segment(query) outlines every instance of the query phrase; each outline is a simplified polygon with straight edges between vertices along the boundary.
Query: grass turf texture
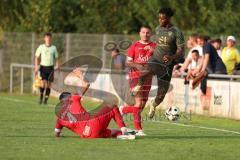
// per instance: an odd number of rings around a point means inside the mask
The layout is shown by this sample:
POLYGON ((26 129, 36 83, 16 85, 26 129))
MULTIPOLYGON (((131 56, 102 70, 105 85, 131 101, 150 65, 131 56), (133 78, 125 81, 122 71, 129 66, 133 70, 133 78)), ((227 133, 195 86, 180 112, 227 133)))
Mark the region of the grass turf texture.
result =
MULTIPOLYGON (((0 94, 0 159, 82 159, 94 159, 101 160, 112 159, 116 160, 121 159, 136 159, 140 160, 169 159, 167 160, 176 159, 193 160, 211 159, 222 160, 231 159, 236 160, 240 155, 240 134, 236 134, 215 130, 211 130, 203 128, 180 126, 166 121, 158 122, 144 121, 143 124, 144 129, 148 136, 136 139, 131 141, 112 139, 80 139, 79 136, 65 129, 63 131, 65 137, 59 138, 55 138, 53 133, 55 120, 54 109, 54 105, 58 101, 55 99, 50 99, 48 106, 36 104, 38 97, 31 95, 16 95, 0 94)), ((238 121, 216 118, 212 118, 200 116, 193 116, 191 121, 186 123, 190 125, 209 127, 230 130, 240 132, 240 122, 238 121)), ((83 102, 86 106, 95 104, 89 101, 83 102)), ((133 123, 127 122, 131 127, 133 123)), ((116 127, 112 123, 111 127, 116 127)))

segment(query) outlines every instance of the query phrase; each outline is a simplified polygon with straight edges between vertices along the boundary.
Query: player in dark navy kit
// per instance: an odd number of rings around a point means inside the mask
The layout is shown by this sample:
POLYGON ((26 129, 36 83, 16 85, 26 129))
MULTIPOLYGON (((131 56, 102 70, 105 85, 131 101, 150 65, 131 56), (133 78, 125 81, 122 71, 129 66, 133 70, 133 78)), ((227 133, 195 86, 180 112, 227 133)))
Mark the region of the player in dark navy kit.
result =
POLYGON ((174 13, 171 8, 162 8, 159 12, 159 21, 160 25, 156 28, 156 33, 155 37, 156 39, 156 44, 157 44, 152 57, 148 62, 147 68, 144 69, 146 69, 143 73, 139 85, 142 85, 141 82, 144 77, 150 74, 155 75, 157 76, 158 84, 158 88, 157 95, 153 101, 152 100, 149 113, 149 117, 152 118, 155 114, 155 109, 163 100, 168 90, 170 83, 172 75, 172 72, 174 65, 184 57, 184 46, 185 44, 184 37, 181 31, 176 27, 171 24, 171 18, 174 14, 174 13))
POLYGON ((175 14, 171 8, 162 8, 159 12, 159 22, 160 24, 156 29, 157 45, 154 52, 152 59, 150 59, 148 63, 150 72, 151 72, 157 76, 158 84, 158 88, 157 95, 150 105, 149 117, 152 119, 155 113, 155 109, 163 100, 168 90, 170 83, 172 75, 172 73, 174 65, 184 57, 184 47, 185 43, 183 34, 182 33, 177 27, 172 25, 171 21, 171 17, 175 14))

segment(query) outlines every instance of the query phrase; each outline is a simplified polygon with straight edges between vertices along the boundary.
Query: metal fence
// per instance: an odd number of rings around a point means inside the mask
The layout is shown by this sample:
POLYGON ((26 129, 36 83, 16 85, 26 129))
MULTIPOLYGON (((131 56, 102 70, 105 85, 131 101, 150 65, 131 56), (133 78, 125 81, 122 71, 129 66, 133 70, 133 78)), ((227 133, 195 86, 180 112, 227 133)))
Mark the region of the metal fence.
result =
MULTIPOLYGON (((185 111, 187 113, 194 113, 198 114, 205 115, 235 119, 240 120, 240 106, 239 108, 240 101, 239 96, 240 92, 238 88, 240 87, 240 83, 237 81, 240 79, 240 75, 224 75, 210 74, 209 77, 206 94, 201 93, 200 87, 195 88, 197 89, 192 90, 189 84, 184 84, 184 78, 173 78, 171 81, 171 86, 161 106, 162 109, 166 109, 167 107, 175 105, 179 107, 181 111, 185 111)), ((127 76, 121 72, 112 72, 111 69, 105 69, 107 68, 101 70, 99 74, 93 70, 91 72, 88 79, 92 77, 97 74, 97 80, 91 83, 91 89, 98 91, 102 91, 106 92, 111 93, 117 97, 121 105, 126 104, 124 103, 132 104, 133 100, 130 94, 129 90, 129 86, 127 76)), ((20 89, 20 93, 24 93, 27 92, 26 87, 28 83, 24 78, 28 70, 32 70, 34 66, 26 64, 11 64, 10 71, 10 92, 14 92, 18 89, 20 89), (16 69, 20 71, 20 76, 16 78, 20 79, 20 83, 16 86, 13 85, 17 79, 13 77, 15 77, 15 73, 16 69)), ((87 95, 95 99, 103 99, 106 95, 101 92, 93 92, 89 91, 87 95)), ((152 88, 149 97, 150 99, 155 97, 157 93, 156 94, 157 83, 156 76, 153 79, 152 88)), ((67 78, 68 80, 64 81, 64 84, 76 86, 79 80, 72 77, 70 81, 71 76, 67 78), (70 82, 72 84, 66 84, 70 82)), ((63 74, 58 74, 58 80, 54 83, 58 86, 62 86, 63 74)), ((52 89, 52 95, 58 96, 60 91, 52 89)), ((86 71, 83 67, 82 72, 86 71)), ((63 68, 68 70, 70 68, 63 68)), ((106 98, 111 99, 110 96, 106 98)))
MULTIPOLYGON (((53 36, 53 44, 57 47, 60 57, 60 62, 63 62, 69 59, 78 55, 84 55, 88 54, 98 56, 103 62, 103 68, 110 68, 110 61, 111 63, 110 53, 104 50, 104 45, 108 42, 114 42, 117 44, 124 40, 128 40, 133 41, 139 37, 136 35, 119 35, 97 34, 81 34, 73 33, 75 34, 68 33, 64 34, 60 33, 54 33, 53 36)), ((36 50, 39 45, 43 43, 43 34, 29 33, 4 33, 3 39, 0 42, 0 91, 9 91, 10 68, 10 64, 13 63, 28 64, 30 65, 34 63, 34 55, 36 50)), ((30 83, 23 86, 28 91, 31 84, 32 72, 31 70, 26 70, 24 75, 22 78, 20 73, 24 71, 15 69, 13 76, 14 81, 12 85, 13 87, 16 86, 16 90, 20 91, 18 85, 23 78, 26 83, 28 82, 30 83)), ((123 54, 127 50, 120 50, 123 54)))
MULTIPOLYGON (((66 34, 60 33, 54 33, 53 36, 53 44, 57 47, 60 57, 60 62, 64 62, 69 59, 76 56, 80 55, 84 55, 88 54, 97 56, 102 60, 104 69, 110 68, 111 61, 111 57, 110 53, 104 50, 104 45, 108 42, 114 42, 119 45, 121 41, 126 40, 134 41, 138 39, 138 35, 120 35, 98 34, 89 34, 67 33, 66 34)), ((34 55, 36 50, 39 45, 43 43, 43 34, 31 33, 13 33, 5 32, 2 39, 0 41, 0 91, 8 91, 10 84, 10 63, 27 64, 32 65, 34 61, 34 55)), ((31 91, 32 77, 33 71, 29 69, 23 71, 15 68, 13 71, 14 72, 13 77, 14 81, 12 85, 16 92, 21 90, 19 86, 21 79, 25 81, 24 88, 26 92, 31 91), (21 72, 24 72, 23 76, 21 77, 21 72)), ((227 36, 218 36, 225 40, 227 36)), ((125 54, 127 50, 121 50, 119 51, 125 54)))

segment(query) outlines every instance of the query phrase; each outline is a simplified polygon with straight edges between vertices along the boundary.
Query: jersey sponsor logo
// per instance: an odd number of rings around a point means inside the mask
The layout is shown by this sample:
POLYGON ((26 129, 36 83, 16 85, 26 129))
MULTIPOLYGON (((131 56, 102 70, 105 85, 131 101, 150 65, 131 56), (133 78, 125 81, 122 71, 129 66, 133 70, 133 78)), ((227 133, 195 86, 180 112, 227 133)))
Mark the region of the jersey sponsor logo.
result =
POLYGON ((163 36, 159 37, 159 41, 158 39, 159 44, 162 44, 167 45, 167 37, 166 36, 163 36))
POLYGON ((142 62, 146 62, 150 59, 149 58, 148 56, 138 55, 137 61, 142 62))

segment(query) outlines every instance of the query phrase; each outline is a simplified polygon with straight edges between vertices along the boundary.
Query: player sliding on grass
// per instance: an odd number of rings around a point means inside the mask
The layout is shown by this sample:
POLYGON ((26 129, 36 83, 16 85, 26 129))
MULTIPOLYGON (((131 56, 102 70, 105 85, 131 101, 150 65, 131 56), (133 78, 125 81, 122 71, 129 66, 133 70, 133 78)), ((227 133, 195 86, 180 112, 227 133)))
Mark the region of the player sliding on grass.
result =
POLYGON ((150 108, 149 115, 150 118, 153 118, 155 114, 155 109, 163 100, 168 90, 172 75, 172 71, 174 66, 179 60, 183 58, 184 54, 184 38, 182 32, 176 27, 171 24, 171 18, 174 14, 174 13, 171 8, 162 8, 159 12, 159 20, 160 24, 156 29, 156 35, 157 41, 156 39, 157 44, 152 57, 148 62, 147 69, 140 79, 139 84, 135 87, 135 91, 137 91, 139 87, 137 87, 142 85, 142 82, 144 78, 150 74, 155 75, 157 76, 158 84, 157 97, 156 95, 155 100, 152 101, 150 108))
POLYGON ((59 97, 60 103, 60 107, 57 112, 58 119, 57 119, 55 127, 55 137, 59 137, 62 129, 64 127, 69 129, 77 134, 82 138, 102 138, 115 137, 119 136, 124 135, 123 137, 127 139, 131 139, 135 137, 134 135, 128 135, 127 129, 119 112, 118 107, 114 103, 108 102, 108 104, 104 103, 98 110, 96 110, 94 114, 86 111, 83 107, 80 102, 83 94, 88 90, 89 86, 88 82, 82 75, 81 71, 77 68, 70 74, 76 76, 83 81, 82 86, 79 90, 78 93, 72 94, 68 92, 63 92, 59 97), (113 118, 120 129, 109 129, 107 128, 109 124, 113 118))
POLYGON ((137 131, 136 135, 142 136, 146 135, 145 134, 142 129, 141 122, 141 113, 148 99, 148 95, 151 88, 152 79, 152 75, 146 76, 142 82, 142 85, 137 89, 140 90, 136 93, 135 94, 134 90, 137 85, 139 81, 141 76, 141 72, 152 55, 155 47, 156 43, 150 41, 151 35, 151 28, 147 26, 142 26, 140 29, 139 36, 140 34, 140 40, 133 43, 130 47, 128 51, 127 60, 127 65, 131 68, 129 74, 129 81, 130 87, 132 94, 133 97, 134 95, 135 105, 121 106, 119 111, 123 114, 132 113, 133 115, 134 124, 135 128, 137 131))

